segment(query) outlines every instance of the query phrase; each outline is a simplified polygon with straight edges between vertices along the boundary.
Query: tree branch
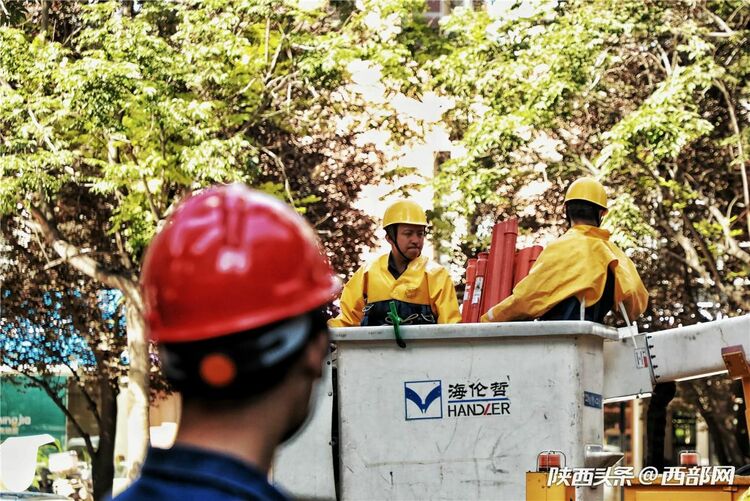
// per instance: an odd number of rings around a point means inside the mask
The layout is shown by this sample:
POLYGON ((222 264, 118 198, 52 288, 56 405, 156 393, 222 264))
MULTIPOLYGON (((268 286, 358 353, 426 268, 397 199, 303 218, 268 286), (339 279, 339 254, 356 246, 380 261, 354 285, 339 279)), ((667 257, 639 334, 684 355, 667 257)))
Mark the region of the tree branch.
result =
POLYGON ((264 79, 266 82, 270 80, 271 76, 275 70, 278 60, 278 58, 284 45, 284 43, 286 36, 283 32, 282 37, 277 48, 275 52, 272 60, 268 68, 264 79))
POLYGON ((710 251, 703 238, 695 228, 693 224, 683 212, 683 225, 688 228, 693 240, 697 242, 702 252, 707 263, 714 281, 721 290, 724 290, 723 281, 716 265, 714 257, 710 251))
POLYGON ((88 450, 93 455, 96 451, 91 440, 90 436, 82 427, 78 421, 68 408, 60 397, 58 393, 54 391, 52 387, 41 377, 36 377, 18 370, 14 368, 13 370, 19 374, 30 379, 35 385, 43 389, 56 405, 65 415, 84 439, 88 450))
POLYGON ((156 222, 162 219, 161 218, 159 211, 156 205, 152 194, 148 186, 148 182, 144 174, 141 178, 144 185, 145 191, 149 205, 156 222))
POLYGON ((724 237, 726 250, 729 255, 738 259, 746 264, 750 265, 750 254, 742 249, 735 238, 731 236, 731 230, 728 218, 717 208, 712 205, 708 206, 709 211, 717 222, 721 227, 724 237))
MULTIPOLYGON (((750 206, 750 189, 748 185, 748 180, 746 160, 744 150, 743 139, 736 115, 735 108, 729 93, 723 82, 717 80, 714 85, 721 91, 726 103, 730 119, 730 124, 734 134, 737 138, 737 160, 739 163, 742 181, 743 191, 743 196, 746 208, 750 206)), ((746 237, 750 242, 750 217, 746 217, 747 231, 746 237)))
MULTIPOLYGON (((149 207, 154 217, 157 223, 161 218, 160 212, 157 206, 152 193, 151 193, 146 176, 141 174, 141 181, 143 182, 144 188, 146 194, 149 207)), ((125 153, 131 160, 136 167, 140 167, 139 161, 134 152, 132 146, 127 148, 125 153)))
POLYGON ((724 32, 710 32, 705 35, 712 38, 730 38, 736 35, 738 33, 736 32, 730 32, 732 33, 724 32))
POLYGON ((124 267, 129 270, 133 270, 133 265, 131 260, 127 252, 126 252, 122 236, 120 231, 115 231, 115 239, 119 254, 120 254, 120 259, 124 267))
POLYGON ((688 266, 699 274, 704 281, 708 282, 711 280, 711 276, 701 262, 700 258, 697 251, 691 241, 683 232, 672 229, 671 231, 677 244, 682 248, 685 254, 684 261, 688 266))
POLYGON ((143 309, 142 301, 138 285, 135 281, 122 275, 105 271, 100 263, 89 256, 83 255, 79 248, 63 238, 53 221, 53 216, 46 203, 42 202, 39 207, 32 206, 30 210, 36 224, 31 223, 58 255, 79 271, 109 287, 121 290, 141 313, 143 309))
MULTIPOLYGON (((701 262, 700 257, 695 247, 690 239, 681 231, 670 229, 675 241, 680 245, 685 253, 685 259, 683 261, 699 274, 709 287, 712 280, 718 290, 717 295, 722 302, 727 302, 730 300, 737 306, 745 310, 750 309, 750 300, 743 295, 741 291, 725 287, 722 281, 718 279, 718 270, 714 273, 710 273, 701 262)), ((669 229, 669 224, 665 226, 669 229)))
POLYGON ((296 207, 292 194, 284 163, 278 156, 266 147, 261 146, 260 149, 262 152, 269 156, 281 171, 282 177, 284 182, 285 192, 288 198, 290 204, 294 207, 296 207))
POLYGON ((703 9, 708 15, 723 31, 723 36, 730 37, 739 33, 734 30, 719 16, 712 12, 708 9, 703 9))
POLYGON ((670 63, 668 55, 661 45, 662 44, 657 44, 657 47, 659 50, 661 58, 661 63, 667 75, 667 76, 671 75, 674 69, 670 63))
POLYGON ((88 407, 100 427, 102 426, 102 420, 98 409, 96 403, 88 392, 84 383, 77 372, 64 357, 60 357, 62 362, 71 372, 78 386, 85 398, 88 407))
POLYGON ((663 248, 662 251, 669 256, 679 261, 684 264, 686 268, 692 269, 699 272, 700 274, 700 271, 695 269, 692 264, 687 261, 684 257, 666 248, 663 248))
POLYGON ((40 31, 42 36, 46 37, 49 21, 49 13, 51 2, 51 0, 42 0, 42 9, 40 22, 41 24, 40 31))
MULTIPOLYGON (((60 258, 53 260, 48 259, 48 263, 44 266, 44 270, 48 270, 53 268, 63 263, 67 262, 67 258, 60 258)), ((91 253, 91 249, 79 249, 80 255, 85 255, 91 253)), ((38 239, 38 233, 35 232, 35 234, 38 239)), ((44 248, 43 247, 40 241, 40 247, 44 248)), ((45 252, 45 257, 47 257, 46 254, 45 252)))
POLYGON ((53 144, 49 136, 44 129, 44 128, 38 120, 34 112, 30 109, 27 109, 29 116, 34 124, 37 128, 43 135, 43 139, 47 146, 51 151, 55 153, 59 153, 59 149, 53 144))
POLYGON ((269 58, 269 53, 270 31, 270 17, 267 17, 266 22, 265 30, 264 47, 264 60, 266 64, 268 64, 269 58))

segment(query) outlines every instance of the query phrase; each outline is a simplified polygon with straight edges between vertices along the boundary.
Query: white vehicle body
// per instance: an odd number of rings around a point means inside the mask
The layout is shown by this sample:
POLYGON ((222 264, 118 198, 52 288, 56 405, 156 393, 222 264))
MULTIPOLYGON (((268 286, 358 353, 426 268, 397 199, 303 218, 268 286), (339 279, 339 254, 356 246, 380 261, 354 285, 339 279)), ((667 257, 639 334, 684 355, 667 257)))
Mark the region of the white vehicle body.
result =
MULTIPOLYGON (((346 328, 332 331, 337 348, 334 364, 337 368, 338 420, 338 494, 341 499, 483 499, 517 501, 525 498, 524 472, 535 469, 537 453, 544 450, 562 450, 568 467, 591 466, 596 458, 586 455, 586 445, 603 443, 603 402, 629 399, 650 393, 654 381, 668 381, 705 376, 725 371, 721 348, 740 344, 750 354, 750 315, 651 334, 632 334, 631 329, 618 330, 589 322, 564 321, 416 326, 401 328, 407 346, 404 350, 395 344, 392 327, 346 328)), ((277 456, 273 480, 295 496, 306 499, 335 499, 334 462, 331 445, 333 403, 330 374, 320 387, 315 412, 308 427, 277 456)), ((601 500, 602 489, 580 488, 576 496, 578 500, 601 500)))

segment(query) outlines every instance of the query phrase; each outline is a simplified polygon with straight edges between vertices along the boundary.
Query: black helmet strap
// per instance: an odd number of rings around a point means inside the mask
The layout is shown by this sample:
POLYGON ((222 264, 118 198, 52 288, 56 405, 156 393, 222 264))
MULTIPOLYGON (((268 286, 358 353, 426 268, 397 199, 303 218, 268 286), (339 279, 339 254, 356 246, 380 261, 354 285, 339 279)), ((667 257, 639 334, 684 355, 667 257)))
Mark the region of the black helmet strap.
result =
POLYGON ((398 244, 397 238, 398 228, 398 224, 392 224, 385 228, 387 234, 390 238, 399 254, 408 262, 412 260, 406 256, 400 248, 398 244))

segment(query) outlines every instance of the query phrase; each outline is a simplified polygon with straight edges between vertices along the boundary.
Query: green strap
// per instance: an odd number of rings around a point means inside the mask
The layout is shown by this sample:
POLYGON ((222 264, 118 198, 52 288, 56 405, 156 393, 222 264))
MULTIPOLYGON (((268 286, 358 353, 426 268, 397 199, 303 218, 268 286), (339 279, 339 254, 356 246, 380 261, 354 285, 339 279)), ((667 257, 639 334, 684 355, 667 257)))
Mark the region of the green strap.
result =
POLYGON ((389 311, 387 316, 391 321, 393 325, 396 341, 399 347, 406 348, 406 345, 401 335, 400 330, 400 325, 402 321, 398 314, 396 305, 396 301, 389 301, 389 311))

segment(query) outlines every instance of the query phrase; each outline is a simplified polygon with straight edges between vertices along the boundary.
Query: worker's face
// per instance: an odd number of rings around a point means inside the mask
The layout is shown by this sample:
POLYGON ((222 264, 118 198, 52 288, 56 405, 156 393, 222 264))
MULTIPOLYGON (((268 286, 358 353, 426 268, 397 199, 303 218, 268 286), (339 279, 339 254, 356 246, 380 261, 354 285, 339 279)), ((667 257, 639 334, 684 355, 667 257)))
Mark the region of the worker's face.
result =
MULTIPOLYGON (((396 236, 399 249, 411 260, 420 256, 424 243, 426 229, 424 226, 409 224, 399 224, 397 230, 396 236)), ((397 252, 395 248, 393 252, 397 252)))

